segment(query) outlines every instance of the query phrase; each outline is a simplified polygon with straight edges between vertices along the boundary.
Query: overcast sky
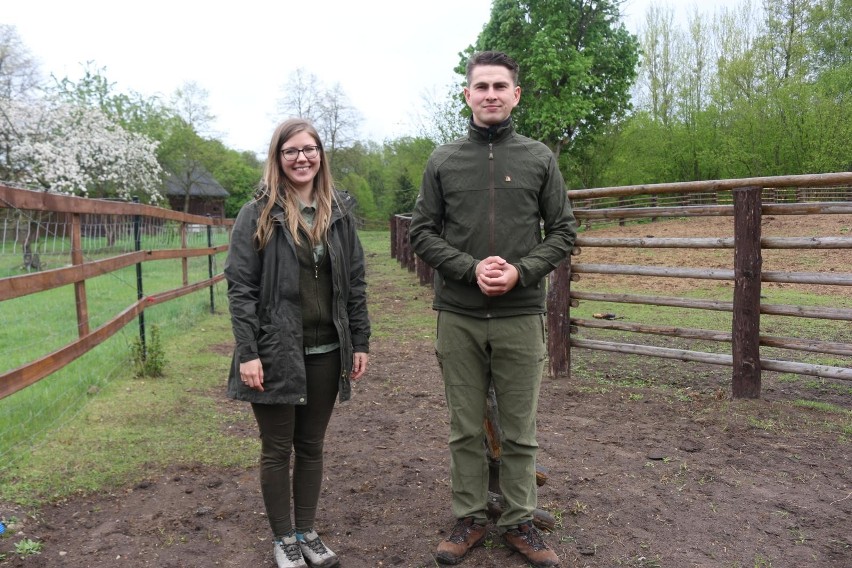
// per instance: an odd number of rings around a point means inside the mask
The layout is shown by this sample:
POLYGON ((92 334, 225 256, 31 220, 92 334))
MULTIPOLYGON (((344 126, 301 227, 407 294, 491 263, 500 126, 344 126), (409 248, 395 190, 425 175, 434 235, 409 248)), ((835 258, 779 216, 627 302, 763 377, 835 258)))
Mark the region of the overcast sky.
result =
MULTIPOLYGON (((300 67, 315 75, 328 88, 338 82, 362 117, 360 139, 381 141, 416 132, 413 126, 424 95, 442 96, 456 77, 453 72, 461 51, 474 42, 490 16, 491 0, 431 0, 423 3, 404 0, 245 0, 221 3, 186 0, 149 0, 135 3, 107 0, 5 0, 0 14, 0 23, 15 25, 19 35, 46 76, 81 78, 84 63, 92 61, 119 90, 167 97, 184 82, 193 81, 209 92, 209 106, 216 119, 213 130, 231 148, 264 153, 274 126, 284 117, 276 114, 277 103, 292 72, 300 67)), ((650 4, 672 6, 679 15, 696 8, 711 15, 719 6, 738 6, 742 0, 626 0, 624 7, 627 27, 636 33, 650 4)))

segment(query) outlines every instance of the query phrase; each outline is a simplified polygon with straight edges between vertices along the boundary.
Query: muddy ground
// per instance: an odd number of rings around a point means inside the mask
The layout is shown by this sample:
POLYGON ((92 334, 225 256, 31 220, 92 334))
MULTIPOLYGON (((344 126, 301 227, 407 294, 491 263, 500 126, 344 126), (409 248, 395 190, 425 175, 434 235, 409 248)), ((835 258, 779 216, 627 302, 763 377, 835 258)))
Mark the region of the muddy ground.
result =
MULTIPOLYGON (((557 527, 546 538, 567 567, 852 567, 852 420, 849 415, 793 404, 802 398, 852 409, 851 384, 765 373, 761 400, 730 400, 730 368, 575 350, 573 376, 544 380, 538 414, 540 461, 549 478, 539 490, 539 507, 557 518, 557 527)), ((318 513, 318 528, 326 543, 338 553, 345 568, 435 566, 433 551, 453 522, 449 508, 447 414, 431 336, 412 339, 378 339, 373 342, 370 375, 356 386, 352 402, 339 406, 332 420, 326 444, 326 479, 318 513)), ((22 532, 45 543, 45 553, 22 559, 12 553, 10 539, 0 540, 1 566, 86 567, 273 567, 272 548, 255 470, 224 470, 196 467, 149 472, 145 481, 117 492, 76 498, 43 508, 35 519, 19 511, 22 532)), ((491 538, 465 560, 463 566, 513 568, 527 565, 502 545, 492 526, 491 538)), ((216 390, 221 410, 240 417, 228 435, 256 436, 253 420, 246 405, 229 401, 216 390)), ((836 271, 849 272, 848 251, 826 256, 836 271)), ((431 293, 415 284, 395 292, 401 299, 431 293)), ((393 317, 394 301, 373 307, 374 317, 393 317)), ((227 357, 228 345, 208 346, 227 357)), ((594 262, 595 255, 586 249, 583 262, 594 262)), ((630 230, 648 234, 648 225, 630 230)))

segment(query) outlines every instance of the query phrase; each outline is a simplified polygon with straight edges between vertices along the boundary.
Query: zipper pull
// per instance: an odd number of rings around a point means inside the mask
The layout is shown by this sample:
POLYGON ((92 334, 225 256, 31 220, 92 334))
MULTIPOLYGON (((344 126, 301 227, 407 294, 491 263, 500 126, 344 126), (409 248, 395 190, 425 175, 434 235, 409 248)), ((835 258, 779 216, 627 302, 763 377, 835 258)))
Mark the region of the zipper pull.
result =
POLYGON ((493 143, 490 143, 489 141, 489 160, 493 160, 493 143))

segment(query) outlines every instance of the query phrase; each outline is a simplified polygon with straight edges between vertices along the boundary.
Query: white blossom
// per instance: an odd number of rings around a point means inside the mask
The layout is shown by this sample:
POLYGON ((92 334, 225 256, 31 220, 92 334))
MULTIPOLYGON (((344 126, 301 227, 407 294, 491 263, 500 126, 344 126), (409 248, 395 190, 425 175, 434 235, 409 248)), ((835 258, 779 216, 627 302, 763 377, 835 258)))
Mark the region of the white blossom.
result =
POLYGON ((147 201, 157 203, 162 197, 159 191, 163 172, 156 159, 157 143, 140 134, 130 132, 113 122, 99 109, 72 105, 48 100, 28 101, 12 101, 7 99, 0 101, 0 156, 4 160, 1 172, 7 180, 64 194, 95 197, 116 197, 127 200, 134 196, 147 197, 147 201))

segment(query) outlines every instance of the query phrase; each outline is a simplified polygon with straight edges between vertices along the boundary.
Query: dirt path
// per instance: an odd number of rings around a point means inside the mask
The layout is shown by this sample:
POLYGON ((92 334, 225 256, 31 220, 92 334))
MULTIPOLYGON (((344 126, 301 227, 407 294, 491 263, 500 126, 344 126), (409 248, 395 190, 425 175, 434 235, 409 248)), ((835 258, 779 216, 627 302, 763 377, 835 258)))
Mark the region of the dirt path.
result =
MULTIPOLYGON (((792 403, 802 398, 852 409, 850 386, 823 381, 794 380, 765 373, 762 401, 729 400, 730 369, 579 351, 573 355, 574 377, 544 381, 539 411, 540 463, 550 474, 539 492, 539 506, 557 516, 560 525, 546 539, 561 555, 563 567, 758 567, 852 567, 852 417, 792 403)), ((326 446, 326 479, 317 520, 324 539, 340 555, 344 568, 434 567, 433 550, 450 525, 446 408, 431 337, 416 340, 378 339, 373 344, 370 376, 357 386, 352 401, 339 407, 332 420, 326 446)), ((145 482, 118 492, 70 499, 44 509, 34 518, 23 511, 8 511, 22 520, 16 530, 45 544, 45 553, 19 560, 9 539, 0 539, 1 566, 98 568, 148 566, 166 568, 275 566, 255 470, 195 468, 148 472, 145 482)), ((462 566, 504 568, 526 566, 492 534, 486 546, 473 552, 462 566)), ((237 416, 227 435, 254 437, 255 427, 246 405, 226 400, 221 392, 211 392, 223 411, 237 416)), ((668 225, 628 229, 667 237, 668 225)), ((826 256, 841 272, 850 270, 843 254, 826 256)), ((229 346, 210 346, 225 356, 229 346)), ((607 262, 634 262, 628 257, 607 262)))
MULTIPOLYGON (((633 368, 588 355, 580 362, 596 380, 558 379, 544 382, 539 413, 540 464, 549 470, 549 480, 539 491, 540 506, 560 518, 560 527, 547 537, 567 566, 693 567, 852 566, 852 463, 848 438, 840 444, 837 430, 823 427, 823 413, 770 402, 797 396, 784 384, 767 384, 768 401, 732 402, 718 392, 726 372, 693 366, 687 374, 677 364, 665 364, 644 378, 633 368), (662 387, 669 380, 690 388, 662 387)), ((432 551, 450 525, 446 414, 441 383, 429 339, 415 344, 375 343, 371 377, 359 385, 352 401, 337 409, 328 436, 326 477, 319 515, 324 538, 349 568, 390 566, 409 567, 434 566, 432 551)), ((24 560, 11 556, 0 565, 62 567, 153 566, 159 567, 274 566, 255 471, 226 471, 198 468, 151 472, 147 481, 117 493, 69 500, 43 510, 37 519, 26 519, 25 534, 44 541, 47 552, 24 560)), ((526 564, 499 544, 496 536, 464 562, 468 567, 522 567, 526 564)), ((245 406, 221 398, 222 410, 243 416, 230 435, 254 436, 254 426, 245 406)))

